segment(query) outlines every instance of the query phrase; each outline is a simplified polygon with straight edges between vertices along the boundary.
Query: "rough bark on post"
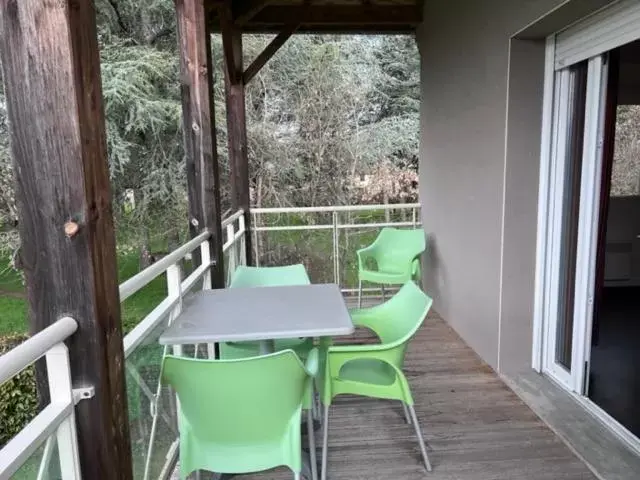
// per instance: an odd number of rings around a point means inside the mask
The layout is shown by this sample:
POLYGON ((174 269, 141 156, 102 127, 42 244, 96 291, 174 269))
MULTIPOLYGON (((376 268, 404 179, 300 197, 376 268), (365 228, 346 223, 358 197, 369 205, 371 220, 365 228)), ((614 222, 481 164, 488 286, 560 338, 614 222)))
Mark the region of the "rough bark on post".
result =
MULTIPOLYGON (((203 0, 176 0, 176 6, 181 73, 181 83, 184 132, 189 204, 189 220, 191 235, 195 236, 206 228, 211 232, 212 285, 215 289, 225 287, 224 279, 218 163, 216 151, 213 88, 213 67, 211 54, 210 35, 206 25, 207 13, 203 0)), ((195 261, 199 262, 199 251, 194 251, 195 261)))
POLYGON ((66 315, 76 318, 80 328, 68 341, 73 387, 95 386, 95 397, 77 403, 76 416, 81 469, 84 478, 132 479, 132 469, 125 387, 124 363, 111 198, 94 5, 92 1, 0 0, 0 41, 10 129, 22 243, 21 257, 26 278, 31 332, 39 331, 66 315))
MULTIPOLYGON (((231 7, 221 7, 220 13, 222 28, 222 37, 225 54, 225 84, 227 125, 229 160, 231 184, 231 201, 234 212, 240 209, 244 209, 245 227, 249 233, 251 225, 249 179, 249 171, 247 145, 245 98, 245 86, 243 80, 242 32, 233 24, 231 16, 231 7)), ((253 252, 251 235, 247 233, 245 244, 247 263, 251 265, 253 252)))

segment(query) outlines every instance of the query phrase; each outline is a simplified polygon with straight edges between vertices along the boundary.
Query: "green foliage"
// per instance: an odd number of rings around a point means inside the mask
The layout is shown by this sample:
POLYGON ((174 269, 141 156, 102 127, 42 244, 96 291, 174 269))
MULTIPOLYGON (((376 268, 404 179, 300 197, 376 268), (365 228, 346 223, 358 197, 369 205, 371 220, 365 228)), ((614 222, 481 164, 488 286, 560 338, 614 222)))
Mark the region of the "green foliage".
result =
MULTIPOLYGON (((38 398, 35 379, 34 367, 30 366, 11 379, 0 386, 0 447, 14 436, 37 414, 38 398)), ((0 355, 26 340, 26 336, 22 334, 15 334, 0 338, 0 355)))
POLYGON ((617 112, 615 139, 615 147, 612 174, 611 195, 618 196, 640 195, 640 105, 619 105, 617 112))

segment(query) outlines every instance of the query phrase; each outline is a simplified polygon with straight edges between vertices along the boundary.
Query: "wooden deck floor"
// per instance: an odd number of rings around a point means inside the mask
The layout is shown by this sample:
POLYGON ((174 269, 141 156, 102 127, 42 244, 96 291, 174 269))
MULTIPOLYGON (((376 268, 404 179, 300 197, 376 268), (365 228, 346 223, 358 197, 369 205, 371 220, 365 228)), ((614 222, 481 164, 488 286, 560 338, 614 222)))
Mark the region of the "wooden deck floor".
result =
MULTIPOLYGON (((423 429, 434 469, 430 474, 422 468, 417 443, 411 426, 404 423, 401 406, 396 402, 350 397, 338 398, 331 409, 328 478, 332 480, 375 480, 379 479, 410 480, 426 479, 437 480, 544 480, 595 479, 591 472, 495 374, 456 334, 443 320, 431 315, 427 320, 410 347, 405 368, 414 393, 417 413, 423 429)), ((247 480, 269 480, 292 479, 291 474, 284 468, 256 475, 238 477, 247 480)), ((321 445, 321 432, 316 432, 317 445, 321 445)))

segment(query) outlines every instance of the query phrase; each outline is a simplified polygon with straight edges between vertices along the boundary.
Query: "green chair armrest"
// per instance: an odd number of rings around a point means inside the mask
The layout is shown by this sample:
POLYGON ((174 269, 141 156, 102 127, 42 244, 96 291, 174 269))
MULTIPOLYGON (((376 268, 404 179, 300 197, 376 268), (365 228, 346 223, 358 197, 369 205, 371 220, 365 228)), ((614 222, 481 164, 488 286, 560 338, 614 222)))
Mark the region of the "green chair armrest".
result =
POLYGON ((309 353, 305 365, 305 369, 310 377, 317 377, 319 370, 319 353, 318 348, 313 348, 309 353))
POLYGON ((371 258, 375 259, 378 248, 376 242, 364 248, 357 250, 356 252, 358 260, 358 265, 360 271, 364 269, 365 262, 367 258, 371 258))
POLYGON ((382 319, 380 316, 380 312, 383 308, 384 304, 383 304, 367 308, 360 308, 350 309, 349 312, 354 326, 359 327, 365 327, 371 330, 378 335, 377 325, 382 319))

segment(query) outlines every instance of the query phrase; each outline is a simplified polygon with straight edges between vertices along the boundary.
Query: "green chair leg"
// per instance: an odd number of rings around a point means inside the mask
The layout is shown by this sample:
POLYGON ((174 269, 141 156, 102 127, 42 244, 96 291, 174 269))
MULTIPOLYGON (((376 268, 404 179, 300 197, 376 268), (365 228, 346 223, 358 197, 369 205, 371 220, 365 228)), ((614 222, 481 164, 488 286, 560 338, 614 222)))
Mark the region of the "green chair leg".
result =
POLYGON ((318 480, 317 473, 317 462, 316 455, 315 436, 313 420, 313 414, 311 408, 307 412, 307 431, 308 441, 309 447, 311 468, 312 480, 318 480))
POLYGON ((327 468, 328 446, 328 439, 329 417, 329 406, 327 403, 324 408, 323 419, 323 444, 322 453, 321 476, 321 480, 326 480, 327 468))
POLYGON ((408 407, 411 414, 412 421, 414 426, 423 458, 425 466, 428 472, 432 472, 432 468, 428 456, 424 440, 422 434, 413 405, 409 405, 408 407))
POLYGON ((410 415, 405 402, 403 401, 401 401, 405 417, 406 423, 410 425, 412 423, 410 415))

